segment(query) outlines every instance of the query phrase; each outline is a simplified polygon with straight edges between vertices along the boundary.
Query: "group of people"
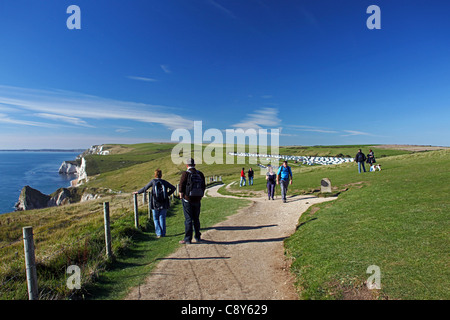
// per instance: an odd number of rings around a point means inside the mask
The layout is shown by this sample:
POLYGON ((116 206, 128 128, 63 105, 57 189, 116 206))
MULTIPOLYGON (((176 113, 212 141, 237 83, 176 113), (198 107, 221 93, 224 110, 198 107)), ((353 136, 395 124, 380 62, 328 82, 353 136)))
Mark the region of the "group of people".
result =
MULTIPOLYGON (((186 164, 187 170, 182 173, 179 184, 179 196, 182 201, 183 211, 185 218, 185 232, 183 240, 178 242, 182 244, 190 244, 194 238, 196 242, 201 242, 200 221, 201 201, 206 189, 205 177, 202 172, 196 169, 194 159, 188 159, 186 164)), ((156 236, 158 238, 166 236, 166 217, 170 204, 169 197, 176 191, 176 187, 162 178, 162 171, 157 169, 153 178, 146 186, 132 193, 137 194, 141 194, 150 190, 149 195, 150 208, 152 212, 156 236)), ((268 170, 266 175, 268 195, 268 199, 274 200, 275 186, 281 184, 281 194, 283 202, 286 202, 286 194, 288 189, 288 185, 292 183, 293 176, 291 168, 287 165, 287 161, 284 161, 282 166, 279 167, 277 173, 274 172, 272 166, 268 165, 268 170)), ((251 167, 248 172, 249 181, 250 185, 253 185, 254 172, 251 167)), ((241 186, 243 181, 245 186, 245 172, 243 167, 241 174, 241 186)))
MULTIPOLYGON (((186 163, 187 170, 182 173, 179 184, 179 195, 182 202, 183 210, 185 218, 185 234, 183 240, 179 241, 182 244, 190 244, 194 238, 196 242, 201 242, 200 221, 201 201, 206 188, 205 178, 202 172, 196 169, 194 159, 188 159, 186 163)), ((167 211, 170 205, 169 198, 176 190, 176 187, 171 184, 167 181, 162 179, 162 170, 155 170, 155 178, 144 187, 133 193, 138 194, 143 193, 150 189, 150 195, 149 199, 155 227, 155 231, 157 238, 166 236, 166 217, 167 211)))
MULTIPOLYGON (((240 178, 240 187, 245 186, 246 184, 246 179, 245 168, 242 168, 240 178)), ((248 171, 248 173, 249 185, 252 186, 253 184, 254 172, 251 167, 248 171)))
MULTIPOLYGON (((282 166, 279 167, 277 173, 274 172, 272 166, 268 165, 267 169, 266 178, 267 184, 268 200, 274 200, 274 197, 276 185, 281 185, 281 191, 282 199, 285 204, 286 200, 286 195, 289 184, 292 184, 292 179, 293 177, 291 168, 287 165, 287 161, 284 161, 282 166)), ((246 184, 246 179, 245 168, 242 168, 240 176, 240 187, 245 186, 246 184)), ((248 171, 249 185, 253 185, 254 172, 251 167, 248 171)))
POLYGON ((292 172, 291 167, 287 165, 287 161, 284 161, 282 165, 278 169, 276 175, 271 165, 268 166, 268 170, 266 174, 267 187, 268 195, 268 200, 274 200, 274 196, 276 185, 281 185, 281 191, 282 201, 286 204, 286 196, 289 184, 292 184, 293 180, 293 176, 292 172))
MULTIPOLYGON (((200 219, 201 201, 206 188, 205 178, 202 172, 196 169, 194 159, 187 159, 186 168, 188 169, 182 173, 179 185, 179 195, 182 202, 185 219, 185 234, 183 240, 178 241, 183 244, 191 244, 193 237, 197 242, 201 242, 200 219)), ((142 188, 134 193, 139 194, 143 193, 150 189, 151 190, 149 200, 155 226, 155 231, 157 238, 166 236, 166 217, 167 211, 170 205, 169 198, 176 190, 176 187, 171 184, 167 181, 162 179, 162 171, 158 169, 155 172, 155 178, 142 188)), ((274 200, 275 189, 277 184, 281 186, 281 193, 282 201, 286 203, 286 196, 289 184, 293 183, 293 175, 290 167, 285 160, 282 165, 278 169, 276 174, 273 170, 273 166, 269 165, 266 175, 268 198, 270 200, 274 200)), ((367 156, 359 149, 354 161, 358 163, 358 170, 360 174, 362 169, 366 173, 365 162, 371 165, 370 171, 381 170, 380 164, 375 165, 376 161, 373 151, 370 149, 367 156)), ((242 168, 241 173, 240 186, 246 186, 246 178, 245 169, 242 168)), ((249 185, 253 185, 254 172, 251 167, 247 173, 249 180, 249 185)))
POLYGON ((375 164, 376 162, 375 155, 374 157, 374 152, 370 149, 368 154, 367 156, 363 153, 361 149, 358 149, 358 152, 355 157, 355 162, 357 162, 358 166, 358 172, 361 173, 361 167, 363 170, 363 172, 367 172, 366 171, 364 163, 367 162, 370 166, 370 172, 373 172, 377 170, 381 171, 381 165, 379 164, 375 164))

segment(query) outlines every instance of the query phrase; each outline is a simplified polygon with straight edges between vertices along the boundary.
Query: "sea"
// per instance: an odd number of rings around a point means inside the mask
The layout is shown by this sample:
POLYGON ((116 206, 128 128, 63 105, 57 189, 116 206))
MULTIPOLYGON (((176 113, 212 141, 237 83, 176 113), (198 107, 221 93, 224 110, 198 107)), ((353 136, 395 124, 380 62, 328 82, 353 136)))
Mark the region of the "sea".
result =
POLYGON ((40 191, 45 194, 51 194, 59 188, 70 186, 70 181, 76 178, 74 175, 66 175, 57 173, 63 161, 70 160, 75 160, 78 155, 82 153, 82 151, 21 151, 0 151, 0 214, 11 212, 15 210, 14 206, 18 199, 22 188, 27 185, 40 191))

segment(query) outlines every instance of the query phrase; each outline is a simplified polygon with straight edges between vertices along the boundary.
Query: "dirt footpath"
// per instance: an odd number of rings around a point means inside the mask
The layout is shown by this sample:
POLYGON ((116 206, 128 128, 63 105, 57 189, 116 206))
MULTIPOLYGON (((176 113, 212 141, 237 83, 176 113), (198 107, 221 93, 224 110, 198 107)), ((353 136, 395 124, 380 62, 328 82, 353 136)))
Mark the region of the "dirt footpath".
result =
MULTIPOLYGON (((293 285, 294 278, 289 271, 289 264, 284 255, 283 240, 294 232, 299 218, 310 205, 335 199, 336 198, 319 198, 307 196, 288 197, 288 202, 283 204, 280 198, 273 201, 266 198, 251 198, 252 204, 226 220, 202 232, 203 243, 198 244, 194 242, 190 245, 184 245, 171 255, 162 259, 144 283, 132 289, 125 299, 161 299, 194 300, 198 299, 267 300, 297 299, 298 295, 293 285)), ((207 196, 221 196, 217 191, 220 186, 208 189, 207 196)))

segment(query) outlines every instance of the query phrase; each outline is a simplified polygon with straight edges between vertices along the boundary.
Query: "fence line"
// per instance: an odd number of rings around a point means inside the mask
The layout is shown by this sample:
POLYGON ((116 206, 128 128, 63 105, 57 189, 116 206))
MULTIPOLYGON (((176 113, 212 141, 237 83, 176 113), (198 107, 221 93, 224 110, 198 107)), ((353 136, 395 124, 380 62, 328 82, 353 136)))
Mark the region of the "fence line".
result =
MULTIPOLYGON (((50 230, 48 229, 41 230, 33 234, 33 226, 22 227, 22 237, 10 243, 0 247, 2 249, 15 244, 23 240, 26 279, 28 296, 28 300, 35 300, 39 299, 39 294, 37 272, 35 239, 34 236, 50 230)), ((103 224, 101 227, 104 231, 105 244, 97 258, 105 253, 106 258, 110 260, 115 258, 112 251, 110 209, 109 202, 103 202, 103 224)), ((58 250, 47 256, 39 259, 40 263, 49 259, 84 240, 86 241, 91 234, 87 235, 74 241, 68 246, 64 246, 58 250)), ((134 224, 136 229, 140 229, 139 220, 139 207, 137 194, 133 194, 134 214, 134 224)), ((151 210, 151 196, 145 192, 142 198, 142 204, 148 204, 148 217, 150 222, 152 217, 151 210)), ((222 182, 222 176, 212 176, 204 178, 207 186, 218 182, 222 182)), ((11 277, 0 284, 0 290, 12 281, 16 280, 20 275, 16 274, 11 277)), ((173 202, 175 198, 179 198, 179 186, 177 183, 176 190, 171 196, 170 200, 173 202)), ((129 210, 125 210, 125 212, 116 218, 119 219, 128 214, 129 210)), ((100 228, 94 231, 98 232, 100 228)))

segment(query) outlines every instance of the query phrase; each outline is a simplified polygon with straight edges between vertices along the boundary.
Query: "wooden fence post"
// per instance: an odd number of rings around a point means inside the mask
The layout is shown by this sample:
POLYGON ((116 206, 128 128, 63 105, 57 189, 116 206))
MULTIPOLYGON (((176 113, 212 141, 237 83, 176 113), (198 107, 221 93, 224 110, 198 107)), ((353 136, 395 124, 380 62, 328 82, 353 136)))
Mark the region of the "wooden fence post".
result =
POLYGON ((26 274, 29 300, 38 300, 37 272, 36 271, 35 255, 33 233, 33 227, 24 227, 23 230, 24 250, 25 256, 26 274))
POLYGON ((139 227, 139 223, 138 210, 138 201, 137 194, 134 194, 134 214, 135 226, 138 230, 139 227))
POLYGON ((151 193, 149 191, 148 196, 148 218, 150 222, 152 218, 151 202, 152 201, 151 197, 151 193))
POLYGON ((104 217, 105 235, 106 253, 108 258, 112 258, 112 249, 111 240, 110 223, 109 204, 109 202, 105 202, 103 203, 104 207, 104 217))
POLYGON ((147 198, 147 192, 144 192, 143 194, 143 198, 142 201, 143 199, 143 204, 146 204, 147 198))

